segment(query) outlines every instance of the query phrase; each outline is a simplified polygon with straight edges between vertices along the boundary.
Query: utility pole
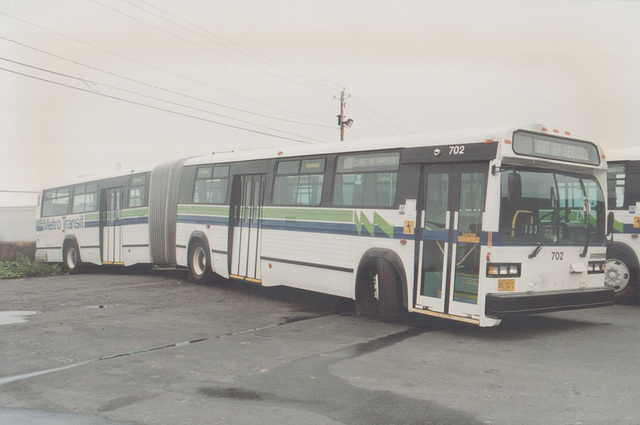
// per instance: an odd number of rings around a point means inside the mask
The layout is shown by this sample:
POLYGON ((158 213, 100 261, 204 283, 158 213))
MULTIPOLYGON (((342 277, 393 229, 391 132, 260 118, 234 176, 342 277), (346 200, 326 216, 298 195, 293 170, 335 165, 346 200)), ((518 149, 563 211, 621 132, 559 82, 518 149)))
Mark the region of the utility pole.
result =
MULTIPOLYGON (((344 141, 344 135, 345 125, 350 128, 353 124, 353 119, 345 119, 344 113, 345 105, 345 94, 346 88, 343 88, 340 98, 340 115, 338 115, 338 124, 340 128, 340 141, 344 141)), ((350 94, 347 98, 351 97, 350 94)))

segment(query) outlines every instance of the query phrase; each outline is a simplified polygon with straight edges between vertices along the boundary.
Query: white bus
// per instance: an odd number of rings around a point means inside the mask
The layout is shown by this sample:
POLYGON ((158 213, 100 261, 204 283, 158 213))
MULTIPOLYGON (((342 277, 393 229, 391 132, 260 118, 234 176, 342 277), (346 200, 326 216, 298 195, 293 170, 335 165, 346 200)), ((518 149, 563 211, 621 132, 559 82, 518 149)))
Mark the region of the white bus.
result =
POLYGON ((354 299, 358 314, 374 315, 387 322, 408 311, 489 326, 515 315, 611 305, 614 291, 604 286, 606 208, 603 190, 606 184, 606 165, 598 145, 540 125, 520 128, 439 134, 216 154, 166 163, 147 171, 46 189, 42 193, 37 224, 37 259, 62 263, 72 273, 83 263, 131 265, 141 263, 187 266, 191 280, 200 281, 213 275, 266 286, 283 285, 354 299))
POLYGON ((638 279, 640 251, 640 181, 640 148, 623 148, 607 150, 608 170, 608 204, 610 211, 613 211, 615 218, 612 241, 608 244, 605 280, 606 284, 615 289, 615 301, 623 303, 630 303, 638 301, 638 279))

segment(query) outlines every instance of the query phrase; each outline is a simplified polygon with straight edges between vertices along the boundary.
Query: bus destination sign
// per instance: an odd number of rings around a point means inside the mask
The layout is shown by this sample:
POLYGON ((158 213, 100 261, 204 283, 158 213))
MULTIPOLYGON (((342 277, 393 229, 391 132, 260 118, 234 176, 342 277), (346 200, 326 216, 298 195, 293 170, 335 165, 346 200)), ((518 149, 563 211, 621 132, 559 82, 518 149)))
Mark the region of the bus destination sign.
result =
POLYGON ((597 147, 591 143, 583 141, 573 140, 525 132, 518 132, 514 134, 513 145, 513 149, 516 154, 563 161, 593 165, 599 165, 600 163, 597 147))

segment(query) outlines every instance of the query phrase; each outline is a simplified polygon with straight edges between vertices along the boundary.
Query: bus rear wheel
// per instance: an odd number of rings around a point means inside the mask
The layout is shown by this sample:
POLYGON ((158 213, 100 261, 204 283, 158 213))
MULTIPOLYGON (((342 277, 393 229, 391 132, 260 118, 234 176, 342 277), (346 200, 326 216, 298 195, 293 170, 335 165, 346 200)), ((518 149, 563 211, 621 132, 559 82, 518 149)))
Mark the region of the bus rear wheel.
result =
POLYGON ((194 282, 203 282, 209 279, 211 275, 210 268, 210 259, 208 251, 202 241, 198 240, 191 245, 189 252, 189 279, 194 282))
POLYGON ((637 277, 633 268, 633 264, 628 255, 619 250, 614 249, 610 249, 607 256, 608 257, 605 266, 605 284, 609 287, 614 289, 614 301, 617 303, 632 303, 637 301, 638 293, 638 286, 637 277))
POLYGON ((79 250, 75 242, 69 242, 65 244, 63 254, 63 258, 64 270, 69 274, 73 274, 78 272, 80 268, 81 262, 79 250))

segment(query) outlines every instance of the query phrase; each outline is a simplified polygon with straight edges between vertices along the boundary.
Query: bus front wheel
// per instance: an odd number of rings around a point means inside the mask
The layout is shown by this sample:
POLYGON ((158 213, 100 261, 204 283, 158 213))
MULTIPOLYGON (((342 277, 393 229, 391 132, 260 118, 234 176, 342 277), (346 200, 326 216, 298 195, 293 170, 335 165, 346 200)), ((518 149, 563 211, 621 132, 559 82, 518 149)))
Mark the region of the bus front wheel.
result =
POLYGON ((63 259, 64 269, 67 273, 71 274, 78 273, 81 263, 80 255, 79 250, 75 242, 69 242, 64 246, 63 259))
POLYGON ((189 251, 189 277, 191 281, 198 282, 206 281, 211 276, 210 267, 210 262, 208 252, 203 241, 197 240, 192 245, 189 251))
POLYGON ((609 287, 614 289, 614 299, 616 303, 631 303, 637 301, 638 284, 636 275, 631 261, 628 255, 618 250, 614 250, 610 249, 607 256, 608 257, 605 266, 605 284, 609 287))
POLYGON ((382 322, 395 322, 399 320, 403 308, 400 287, 399 283, 400 279, 395 268, 390 262, 383 259, 378 259, 377 263, 378 277, 377 275, 379 298, 379 317, 382 322))
POLYGON ((360 271, 356 288, 356 314, 358 315, 374 317, 384 322, 394 322, 399 320, 403 311, 403 307, 399 276, 394 266, 388 261, 384 259, 379 259, 375 260, 370 260, 360 271))

